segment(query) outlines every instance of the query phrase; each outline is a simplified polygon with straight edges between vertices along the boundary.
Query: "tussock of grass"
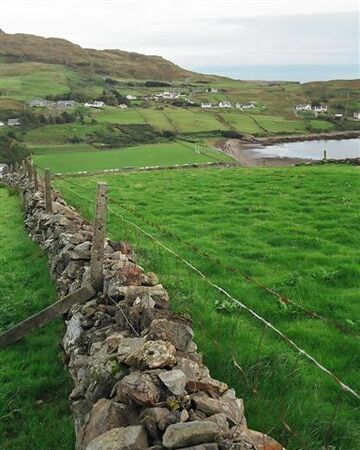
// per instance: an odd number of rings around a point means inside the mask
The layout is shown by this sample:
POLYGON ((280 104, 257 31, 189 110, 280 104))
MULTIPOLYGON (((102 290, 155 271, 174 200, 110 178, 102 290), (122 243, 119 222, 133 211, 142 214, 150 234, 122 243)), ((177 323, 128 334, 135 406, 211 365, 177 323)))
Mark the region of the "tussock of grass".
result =
MULTIPOLYGON (((59 356, 59 343, 64 332, 61 318, 26 337, 17 343, 0 350, 0 446, 2 450, 71 450, 74 446, 73 423, 67 399, 70 389, 67 375, 59 356)), ((42 309, 56 300, 56 291, 50 279, 45 257, 37 245, 29 239, 23 227, 22 214, 18 196, 10 196, 5 189, 0 189, 0 240, 1 244, 0 261, 0 333, 34 313, 42 309)))

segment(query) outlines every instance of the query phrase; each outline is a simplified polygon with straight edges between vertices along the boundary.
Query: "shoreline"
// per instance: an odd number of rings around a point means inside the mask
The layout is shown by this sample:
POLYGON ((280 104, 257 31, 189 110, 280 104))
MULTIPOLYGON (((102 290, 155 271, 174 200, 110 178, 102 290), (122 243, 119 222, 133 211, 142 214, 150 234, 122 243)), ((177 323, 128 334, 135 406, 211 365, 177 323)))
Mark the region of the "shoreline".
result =
POLYGON ((304 135, 293 135, 273 136, 261 138, 249 137, 238 139, 233 138, 220 141, 217 145, 217 149, 230 156, 243 165, 249 167, 266 167, 283 166, 315 163, 319 161, 314 159, 297 157, 287 157, 273 156, 265 157, 258 151, 259 147, 264 147, 280 143, 322 140, 332 140, 352 139, 360 137, 360 131, 346 131, 342 132, 323 133, 304 135))
POLYGON ((360 130, 349 130, 347 131, 338 131, 322 133, 317 133, 294 135, 280 135, 276 136, 256 137, 244 137, 241 141, 248 143, 264 145, 273 145, 278 143, 282 143, 304 141, 329 140, 338 140, 358 138, 360 137, 360 130))

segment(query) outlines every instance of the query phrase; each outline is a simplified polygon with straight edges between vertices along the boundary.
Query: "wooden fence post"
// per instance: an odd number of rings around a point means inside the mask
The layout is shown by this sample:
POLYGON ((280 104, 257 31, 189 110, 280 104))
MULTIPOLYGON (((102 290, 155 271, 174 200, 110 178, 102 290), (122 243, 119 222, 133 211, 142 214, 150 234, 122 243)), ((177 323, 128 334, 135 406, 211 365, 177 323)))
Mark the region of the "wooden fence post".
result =
POLYGON ((33 175, 35 190, 38 191, 39 191, 39 183, 37 170, 35 166, 33 164, 32 170, 33 168, 33 175))
POLYGON ((324 150, 323 155, 323 159, 326 160, 327 158, 327 152, 328 151, 324 150))
POLYGON ((49 169, 45 169, 45 181, 44 190, 45 204, 45 208, 47 213, 51 213, 53 212, 52 203, 51 181, 51 174, 49 169))
POLYGON ((103 270, 104 246, 106 227, 107 196, 107 183, 97 183, 96 205, 95 209, 94 232, 90 267, 91 283, 95 290, 100 291, 103 286, 103 270))

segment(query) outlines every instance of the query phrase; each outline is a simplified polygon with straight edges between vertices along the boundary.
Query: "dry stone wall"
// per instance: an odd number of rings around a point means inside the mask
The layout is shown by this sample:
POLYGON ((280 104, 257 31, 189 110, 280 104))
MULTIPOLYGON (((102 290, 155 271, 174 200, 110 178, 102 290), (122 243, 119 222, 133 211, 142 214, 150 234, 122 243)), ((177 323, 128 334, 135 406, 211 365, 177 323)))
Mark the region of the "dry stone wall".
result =
MULTIPOLYGON (((69 398, 75 421, 76 450, 112 450, 173 449, 214 450, 226 449, 251 450, 279 450, 284 448, 267 435, 248 429, 246 421, 243 401, 236 397, 235 391, 222 382, 212 378, 194 343, 190 316, 171 313, 168 294, 154 273, 146 273, 136 262, 136 256, 127 243, 105 240, 104 289, 86 303, 74 306, 65 316, 66 330, 62 343, 66 362, 73 381, 73 389, 69 398)), ((50 271, 61 297, 76 290, 90 281, 90 260, 93 232, 92 226, 64 201, 58 193, 54 193, 53 214, 46 213, 42 194, 34 189, 24 175, 10 174, 5 177, 6 184, 17 187, 23 194, 25 213, 25 225, 32 239, 40 245, 48 255, 50 271)))

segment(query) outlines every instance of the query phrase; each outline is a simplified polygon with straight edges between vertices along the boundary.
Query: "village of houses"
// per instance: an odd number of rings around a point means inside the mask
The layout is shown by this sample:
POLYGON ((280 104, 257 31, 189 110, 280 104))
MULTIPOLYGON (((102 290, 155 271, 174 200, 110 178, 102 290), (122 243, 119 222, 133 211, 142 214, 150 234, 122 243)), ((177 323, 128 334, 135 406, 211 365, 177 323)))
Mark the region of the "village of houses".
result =
MULTIPOLYGON (((181 98, 184 102, 184 106, 198 106, 203 109, 236 109, 242 111, 252 110, 257 107, 261 110, 266 110, 266 106, 260 106, 257 101, 252 100, 245 103, 231 103, 230 101, 208 102, 203 102, 199 103, 192 100, 194 92, 187 96, 179 92, 171 91, 166 91, 150 96, 138 96, 130 94, 124 96, 130 105, 130 101, 139 100, 161 102, 174 101, 181 98)), ((66 100, 52 101, 44 99, 34 99, 27 104, 31 108, 54 108, 60 110, 77 106, 82 106, 89 108, 101 109, 107 106, 105 102, 97 100, 86 102, 82 104, 70 99, 66 100)), ((328 109, 327 105, 322 105, 300 104, 294 106, 294 110, 295 114, 302 113, 312 114, 316 117, 320 114, 328 114, 328 109)), ((21 126, 21 120, 18 118, 9 118, 6 122, 0 121, 0 127, 14 127, 21 126)), ((217 88, 206 88, 205 93, 215 94, 219 92, 217 88)), ((129 105, 121 102, 117 107, 124 110, 128 109, 129 105)), ((360 120, 360 112, 354 112, 352 116, 353 120, 360 120)), ((339 113, 335 113, 331 115, 335 119, 341 119, 345 116, 339 113)))

